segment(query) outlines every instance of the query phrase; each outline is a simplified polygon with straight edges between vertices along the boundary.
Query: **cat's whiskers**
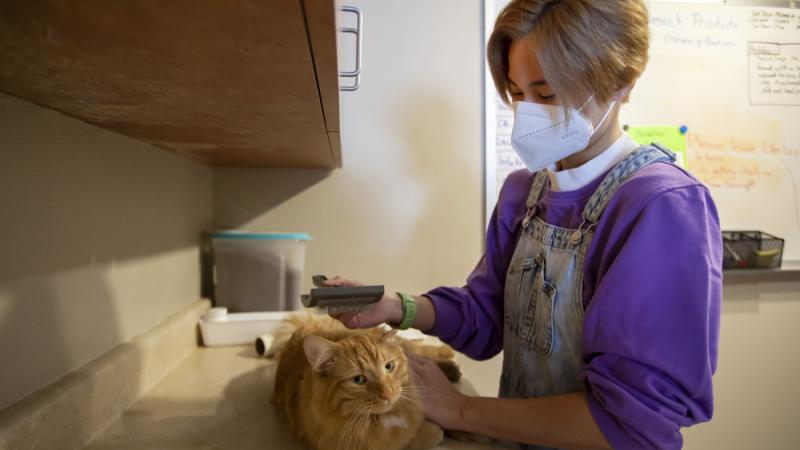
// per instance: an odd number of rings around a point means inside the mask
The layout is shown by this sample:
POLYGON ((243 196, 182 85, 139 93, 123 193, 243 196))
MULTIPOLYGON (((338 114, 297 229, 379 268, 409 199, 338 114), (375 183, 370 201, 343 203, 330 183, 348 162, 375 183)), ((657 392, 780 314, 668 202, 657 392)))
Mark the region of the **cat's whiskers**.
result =
POLYGON ((426 386, 420 386, 422 385, 418 386, 413 386, 413 388, 417 393, 421 395, 425 393, 429 393, 436 392, 426 386))
POLYGON ((405 400, 412 404, 416 406, 422 406, 422 404, 418 399, 411 397, 403 395, 399 396, 399 400, 405 400))
POLYGON ((365 448, 367 447, 365 439, 367 437, 361 433, 364 429, 368 427, 371 415, 372 410, 376 403, 374 402, 369 402, 362 413, 361 412, 360 418, 355 424, 352 430, 353 441, 359 440, 362 445, 361 446, 365 448))
POLYGON ((408 393, 412 393, 417 391, 417 387, 412 385, 405 385, 401 386, 401 392, 408 393))
POLYGON ((416 405, 421 405, 421 402, 419 398, 418 392, 415 388, 411 387, 402 386, 400 393, 400 399, 404 399, 409 401, 416 405))
POLYGON ((402 399, 412 405, 416 408, 423 409, 424 404, 423 406, 422 402, 417 399, 408 397, 402 397, 402 399))
POLYGON ((437 401, 441 401, 441 399, 439 393, 425 386, 414 386, 417 390, 421 398, 422 397, 435 397, 437 401))
MULTIPOLYGON (((350 436, 348 433, 353 424, 353 423, 364 408, 364 405, 362 405, 350 416, 345 424, 342 428, 340 437, 347 438, 350 436)), ((346 438, 344 441, 340 440, 337 444, 337 449, 342 444, 346 443, 346 438)), ((343 450, 347 450, 346 444, 343 448, 343 450)))
POLYGON ((348 421, 346 425, 342 429, 339 442, 337 444, 337 449, 341 447, 342 450, 349 450, 349 442, 351 439, 352 435, 350 431, 353 425, 353 423, 357 418, 357 414, 354 414, 348 421))
POLYGON ((351 417, 343 428, 342 433, 343 440, 344 445, 343 450, 351 450, 351 443, 355 445, 356 439, 362 438, 357 432, 365 425, 369 418, 373 406, 377 403, 373 401, 361 405, 351 417))
POLYGON ((337 449, 339 446, 339 444, 343 444, 342 449, 345 450, 349 450, 349 441, 351 440, 352 434, 350 433, 354 426, 354 424, 365 409, 369 405, 362 405, 356 409, 356 412, 352 414, 342 429, 341 434, 341 438, 344 440, 340 440, 337 444, 337 449))

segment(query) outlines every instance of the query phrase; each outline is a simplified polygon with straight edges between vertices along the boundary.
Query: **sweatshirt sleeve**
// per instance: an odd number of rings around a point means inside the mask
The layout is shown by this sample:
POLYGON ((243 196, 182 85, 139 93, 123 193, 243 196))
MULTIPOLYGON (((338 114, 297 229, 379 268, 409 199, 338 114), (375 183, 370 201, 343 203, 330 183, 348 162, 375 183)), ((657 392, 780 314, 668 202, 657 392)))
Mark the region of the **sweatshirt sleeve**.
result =
POLYGON ((513 172, 505 182, 487 228, 486 250, 463 287, 439 287, 423 294, 432 301, 436 317, 434 326, 429 332, 459 351, 472 358, 481 360, 490 358, 502 350, 503 336, 504 288, 506 272, 516 246, 521 218, 525 210, 525 202, 533 176, 528 170, 513 172))
POLYGON ((623 243, 604 247, 609 249, 593 295, 585 310, 583 348, 586 364, 580 375, 586 383, 589 408, 597 424, 614 448, 658 448, 677 449, 682 447, 680 428, 711 419, 713 409, 712 376, 716 370, 722 285, 722 241, 717 212, 708 191, 703 186, 695 185, 668 190, 653 197, 632 221, 623 243))

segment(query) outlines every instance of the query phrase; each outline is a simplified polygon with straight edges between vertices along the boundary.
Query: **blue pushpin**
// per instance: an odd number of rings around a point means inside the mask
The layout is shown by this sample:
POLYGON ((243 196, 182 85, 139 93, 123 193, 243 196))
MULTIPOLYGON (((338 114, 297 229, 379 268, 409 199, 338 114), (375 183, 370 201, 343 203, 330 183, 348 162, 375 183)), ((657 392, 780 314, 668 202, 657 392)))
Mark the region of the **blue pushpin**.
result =
POLYGON ((688 127, 686 125, 682 125, 679 129, 682 135, 683 134, 687 134, 688 130, 688 127))

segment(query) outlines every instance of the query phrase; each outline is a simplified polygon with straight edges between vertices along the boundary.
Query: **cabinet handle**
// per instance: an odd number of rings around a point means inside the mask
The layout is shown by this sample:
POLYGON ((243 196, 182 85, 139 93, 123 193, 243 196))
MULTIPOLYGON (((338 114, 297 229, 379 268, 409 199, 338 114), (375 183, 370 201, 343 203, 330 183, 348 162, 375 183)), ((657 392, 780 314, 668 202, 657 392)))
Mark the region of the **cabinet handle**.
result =
POLYGON ((353 34, 356 38, 356 63, 354 71, 339 71, 339 77, 348 78, 354 78, 353 84, 348 86, 340 86, 340 91, 356 91, 360 86, 360 74, 362 65, 363 43, 363 14, 359 8, 350 6, 344 6, 339 8, 340 11, 355 14, 357 19, 357 28, 347 27, 343 27, 338 30, 343 33, 353 34))

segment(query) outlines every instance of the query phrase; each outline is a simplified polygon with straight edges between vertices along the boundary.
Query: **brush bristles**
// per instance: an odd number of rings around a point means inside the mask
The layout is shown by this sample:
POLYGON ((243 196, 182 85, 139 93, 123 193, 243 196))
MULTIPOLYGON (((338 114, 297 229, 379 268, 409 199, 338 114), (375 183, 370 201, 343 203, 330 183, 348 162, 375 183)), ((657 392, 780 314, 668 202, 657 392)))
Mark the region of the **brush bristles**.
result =
POLYGON ((358 312, 362 310, 365 305, 330 305, 326 306, 319 306, 315 307, 315 313, 322 315, 328 314, 335 315, 346 313, 358 312))

